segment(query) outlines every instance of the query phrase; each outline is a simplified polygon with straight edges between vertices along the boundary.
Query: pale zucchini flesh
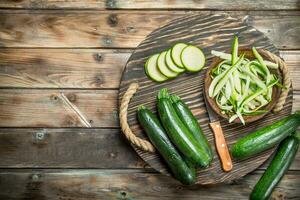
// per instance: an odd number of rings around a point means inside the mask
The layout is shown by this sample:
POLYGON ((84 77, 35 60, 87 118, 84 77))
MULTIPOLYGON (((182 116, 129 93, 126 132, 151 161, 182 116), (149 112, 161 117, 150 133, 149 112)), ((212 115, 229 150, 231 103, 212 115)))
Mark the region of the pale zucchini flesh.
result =
POLYGON ((145 65, 145 71, 148 76, 153 80, 158 82, 162 82, 167 80, 168 78, 161 73, 158 69, 157 65, 157 61, 159 56, 159 54, 154 54, 156 55, 151 56, 148 60, 145 65))
POLYGON ((166 54, 165 57, 166 64, 169 69, 177 73, 180 73, 185 71, 185 69, 183 68, 178 67, 173 61, 171 57, 171 49, 169 49, 166 54))
POLYGON ((167 67, 165 60, 165 58, 167 51, 165 51, 161 53, 160 54, 158 57, 157 62, 157 66, 160 72, 165 76, 169 78, 173 78, 177 76, 178 74, 178 73, 171 70, 167 67))
POLYGON ((180 57, 181 57, 181 61, 186 70, 193 72, 195 72, 199 71, 204 67, 205 63, 205 57, 203 53, 198 47, 191 45, 189 45, 182 50, 180 57))
POLYGON ((178 43, 172 47, 171 52, 171 57, 174 63, 179 67, 184 68, 183 64, 182 64, 180 56, 182 51, 187 45, 183 43, 178 43))

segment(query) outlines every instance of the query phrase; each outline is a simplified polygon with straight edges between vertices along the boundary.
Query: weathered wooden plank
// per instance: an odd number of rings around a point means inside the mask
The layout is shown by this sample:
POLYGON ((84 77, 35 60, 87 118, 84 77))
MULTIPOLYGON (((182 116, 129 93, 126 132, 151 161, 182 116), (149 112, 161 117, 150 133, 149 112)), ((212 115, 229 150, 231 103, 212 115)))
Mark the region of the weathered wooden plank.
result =
POLYGON ((51 9, 79 8, 80 9, 199 9, 228 10, 278 10, 282 9, 289 10, 295 10, 299 9, 298 1, 294 0, 285 0, 287 1, 278 0, 272 1, 272 3, 266 0, 261 1, 257 0, 250 1, 248 0, 233 1, 217 0, 206 0, 200 1, 188 0, 182 1, 158 0, 153 3, 153 1, 147 0, 81 0, 55 0, 57 1, 45 0, 42 1, 38 0, 20 0, 16 1, 6 0, 2 0, 0 3, 0 7, 5 8, 18 8, 51 9))
POLYGON ((280 54, 281 56, 287 64, 289 69, 290 73, 289 73, 292 80, 293 87, 297 90, 300 90, 300 81, 299 76, 300 78, 300 51, 281 51, 280 54))
MULTIPOLYGON (((119 129, 41 129, 37 128, 33 129, 10 129, 1 128, 0 131, 0 168, 100 168, 113 169, 142 168, 149 167, 145 162, 141 160, 123 136, 119 129)), ((300 154, 298 153, 295 160, 289 170, 300 170, 300 154)), ((267 165, 263 165, 258 169, 265 169, 267 165)))
MULTIPOLYGON (((151 32, 155 29, 178 17, 185 15, 187 12, 180 11, 170 12, 131 12, 127 11, 119 12, 113 12, 71 11, 46 11, 42 13, 35 11, 13 11, 15 12, 3 10, 0 15, 0 46, 3 47, 92 47, 129 48, 135 47, 151 32)), ((278 48, 294 49, 298 49, 300 42, 298 37, 300 24, 299 17, 300 12, 292 12, 280 11, 264 12, 258 11, 242 12, 226 12, 237 18, 247 20, 248 23, 266 34, 278 48)), ((206 11, 198 12, 188 12, 190 14, 195 14, 200 13, 202 14, 209 13, 216 14, 225 12, 213 11, 206 11)))
MULTIPOLYGON (((91 49, 0 49, 0 87, 4 88, 8 87, 35 88, 94 88, 99 89, 103 88, 114 89, 118 89, 122 71, 127 61, 133 50, 109 50, 101 49, 97 50, 91 49)), ((296 77, 300 77, 300 51, 280 51, 281 54, 290 68, 292 78, 295 89, 300 90, 300 80, 296 77)))
POLYGON ((11 87, 34 88, 105 88, 114 89, 118 88, 123 68, 130 54, 126 51, 120 52, 116 50, 80 49, 0 49, 0 87, 11 87))
MULTIPOLYGON (((253 173, 231 184, 222 184, 206 186, 195 185, 193 186, 184 186, 175 180, 163 175, 156 173, 139 170, 1 170, 0 175, 0 198, 8 200, 15 199, 37 199, 41 200, 46 199, 104 199, 140 199, 153 200, 160 199, 164 200, 171 199, 200 199, 214 200, 217 199, 248 199, 250 192, 261 175, 260 172, 253 173)), ((286 174, 272 195, 273 199, 297 199, 300 195, 300 184, 299 180, 300 176, 299 172, 294 172, 286 174)))
POLYGON ((117 106, 117 91, 113 90, 66 90, 13 90, 3 89, 0 93, 0 126, 3 127, 86 127, 90 126, 95 127, 118 127, 117 106))
POLYGON ((126 168, 142 168, 146 165, 136 154, 126 141, 125 137, 121 134, 119 129, 0 129, 0 168, 111 168, 115 169, 126 168))
MULTIPOLYGON (((119 127, 117 107, 117 90, 35 90, 1 89, 0 94, 0 127, 86 127, 90 125, 93 127, 119 127), (78 109, 74 108, 75 105, 78 109), (80 113, 78 114, 77 109, 80 113), (83 116, 80 115, 81 112, 83 116)), ((299 89, 294 91, 293 111, 300 109, 300 93, 299 89)))

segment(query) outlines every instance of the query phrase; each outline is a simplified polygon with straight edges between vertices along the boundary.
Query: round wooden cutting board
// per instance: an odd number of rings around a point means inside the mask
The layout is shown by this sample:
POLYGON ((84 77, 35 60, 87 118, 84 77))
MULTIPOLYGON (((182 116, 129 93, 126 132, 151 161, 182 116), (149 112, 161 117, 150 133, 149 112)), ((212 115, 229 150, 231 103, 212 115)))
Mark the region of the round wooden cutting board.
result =
MULTIPOLYGON (((208 125, 209 121, 203 98, 203 82, 205 73, 207 68, 202 69, 199 73, 185 73, 172 80, 160 84, 152 81, 144 74, 144 64, 149 56, 167 49, 179 42, 183 42, 192 44, 201 47, 206 57, 206 66, 210 65, 212 59, 211 50, 225 51, 230 49, 234 34, 239 34, 239 39, 240 47, 254 47, 263 48, 278 55, 278 51, 268 38, 262 33, 244 22, 226 15, 204 15, 198 14, 196 15, 187 15, 172 21, 166 25, 157 29, 147 36, 145 40, 138 46, 129 59, 124 70, 121 82, 119 94, 119 102, 130 83, 136 82, 141 86, 130 102, 128 112, 128 122, 133 132, 140 137, 147 139, 147 137, 139 125, 136 116, 136 110, 139 105, 145 105, 156 113, 156 96, 159 89, 167 87, 170 92, 179 95, 188 105, 197 119, 202 129, 206 135, 213 149, 214 154, 214 158, 210 167, 206 169, 197 171, 197 184, 213 184, 223 182, 228 182, 241 177, 252 171, 264 163, 274 150, 275 148, 264 152, 254 157, 241 161, 233 160, 233 170, 228 173, 222 171, 219 159, 215 148, 214 137, 208 125)), ((240 138, 257 129, 270 124, 290 114, 292 109, 292 92, 290 92, 283 110, 275 114, 270 113, 261 120, 248 124, 244 126, 240 124, 230 124, 225 120, 221 120, 221 122, 225 137, 229 147, 233 144, 240 138)), ((158 153, 148 153, 133 146, 138 155, 148 163, 152 167, 161 173, 169 175, 169 171, 158 153)))

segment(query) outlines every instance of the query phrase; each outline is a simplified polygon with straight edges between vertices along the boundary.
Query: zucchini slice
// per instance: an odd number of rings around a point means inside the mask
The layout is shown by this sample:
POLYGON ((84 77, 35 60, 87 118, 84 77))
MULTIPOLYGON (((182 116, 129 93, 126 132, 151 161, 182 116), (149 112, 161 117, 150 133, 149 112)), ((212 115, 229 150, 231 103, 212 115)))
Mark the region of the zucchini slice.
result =
POLYGON ((169 49, 166 54, 165 57, 166 64, 169 69, 177 73, 180 73, 185 71, 185 69, 183 68, 178 67, 173 61, 171 57, 171 49, 169 49))
POLYGON ((195 72, 199 71, 204 67, 205 63, 205 57, 203 53, 198 47, 191 45, 189 45, 182 50, 181 55, 181 60, 183 65, 188 71, 195 72))
POLYGON ((165 60, 165 58, 167 51, 163 51, 165 52, 160 53, 157 60, 157 66, 159 71, 165 76, 169 78, 173 78, 177 76, 179 74, 176 72, 174 72, 167 67, 165 60))
POLYGON ((171 57, 173 61, 178 67, 183 68, 184 68, 183 64, 182 64, 180 56, 182 52, 182 51, 186 46, 187 48, 187 45, 183 43, 178 43, 174 45, 171 50, 171 57))
POLYGON ((158 82, 162 82, 168 79, 167 77, 160 73, 157 66, 157 62, 159 55, 160 54, 156 54, 152 56, 148 59, 148 60, 145 65, 145 71, 148 76, 153 80, 158 82))

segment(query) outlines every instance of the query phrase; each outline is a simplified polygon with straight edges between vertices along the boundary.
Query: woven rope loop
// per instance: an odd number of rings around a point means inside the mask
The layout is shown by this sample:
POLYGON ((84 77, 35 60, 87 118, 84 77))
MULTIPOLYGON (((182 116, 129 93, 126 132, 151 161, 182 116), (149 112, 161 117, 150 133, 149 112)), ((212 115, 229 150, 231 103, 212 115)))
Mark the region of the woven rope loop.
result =
POLYGON ((130 128, 127 122, 127 114, 128 107, 130 100, 136 92, 138 88, 139 87, 137 83, 132 83, 127 90, 122 99, 121 103, 119 116, 120 118, 120 123, 122 131, 126 137, 130 142, 144 151, 155 152, 155 149, 153 145, 148 141, 140 138, 135 135, 130 128))

